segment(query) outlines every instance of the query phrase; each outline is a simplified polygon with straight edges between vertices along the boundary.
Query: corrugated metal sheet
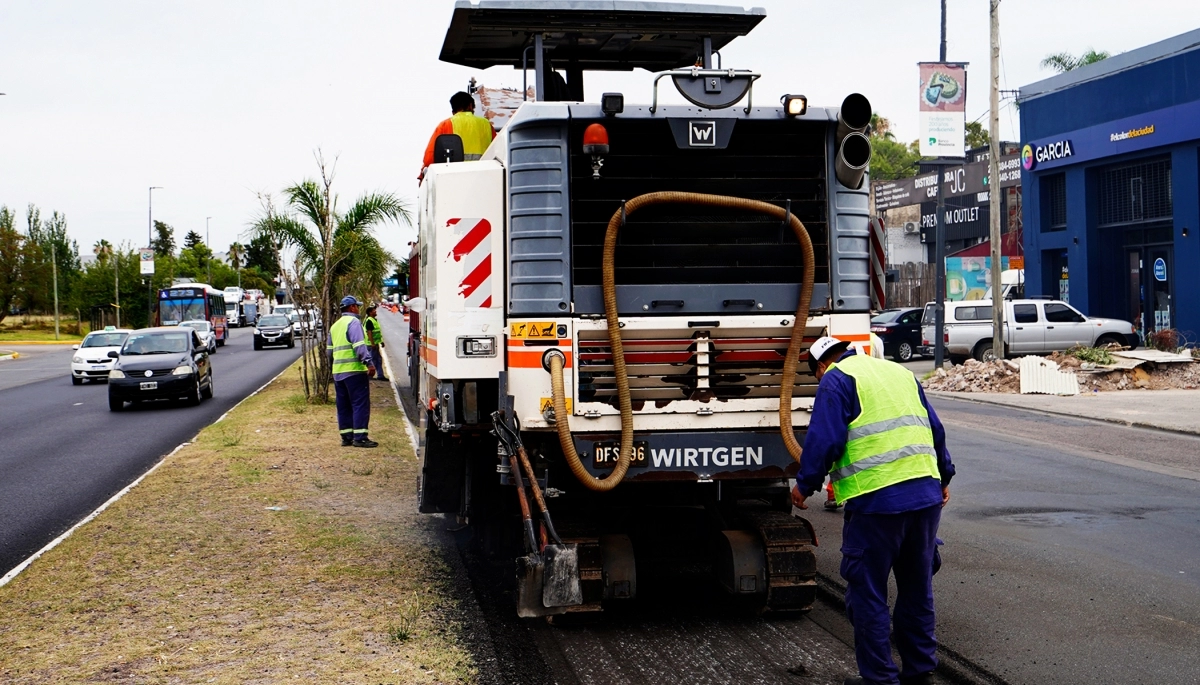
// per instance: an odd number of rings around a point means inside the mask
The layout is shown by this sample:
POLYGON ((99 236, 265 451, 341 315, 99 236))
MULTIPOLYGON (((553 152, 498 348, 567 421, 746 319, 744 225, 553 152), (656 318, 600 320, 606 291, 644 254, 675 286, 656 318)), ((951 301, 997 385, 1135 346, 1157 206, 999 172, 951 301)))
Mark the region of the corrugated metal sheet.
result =
POLYGON ((1132 350, 1114 351, 1112 355, 1129 359, 1153 362, 1158 363, 1192 363, 1194 360, 1190 354, 1180 354, 1172 353, 1151 349, 1143 349, 1139 350, 1132 350))
POLYGON ((1020 371, 1020 390, 1022 394, 1030 394, 1077 395, 1079 391, 1077 378, 1074 372, 1060 372, 1056 363, 1040 357, 1032 356, 1027 356, 1019 359, 1020 371))

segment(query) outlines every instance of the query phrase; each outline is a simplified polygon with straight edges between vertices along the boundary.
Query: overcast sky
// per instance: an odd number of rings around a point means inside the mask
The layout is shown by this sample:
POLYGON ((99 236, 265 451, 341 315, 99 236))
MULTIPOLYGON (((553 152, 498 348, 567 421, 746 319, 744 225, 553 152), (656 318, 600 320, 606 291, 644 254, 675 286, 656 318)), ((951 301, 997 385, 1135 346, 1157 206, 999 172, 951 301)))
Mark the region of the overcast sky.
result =
MULTIPOLYGON (((179 242, 189 229, 204 233, 206 217, 211 216, 211 244, 220 251, 241 238, 258 211, 257 191, 271 192, 316 173, 313 150, 338 158, 336 187, 343 207, 364 191, 387 191, 414 202, 421 155, 432 127, 449 113, 447 99, 473 76, 487 86, 520 86, 521 73, 505 67, 480 72, 436 61, 454 0, 207 0, 203 2, 0 0, 0 93, 0 186, 0 200, 23 217, 27 203, 65 213, 83 254, 100 238, 140 246, 146 242, 148 186, 154 185, 154 216, 175 226, 179 242)), ((756 102, 770 103, 786 92, 805 93, 814 105, 836 106, 848 92, 862 91, 905 141, 917 137, 916 62, 938 59, 939 0, 867 1, 757 0, 768 14, 756 30, 723 50, 725 66, 759 70, 756 102)), ((1052 75, 1037 65, 1048 53, 1096 48, 1120 53, 1200 27, 1200 1, 1183 0, 1004 0, 1001 6, 1002 88, 1012 89, 1052 75)), ((949 0, 948 60, 969 62, 968 119, 988 119, 988 0, 949 0)), ((608 90, 624 91, 627 102, 649 102, 652 75, 636 72, 593 76, 586 86, 589 101, 608 90)), ((379 234, 388 248, 402 256, 416 228, 387 226, 379 234)), ((1001 109, 1004 138, 1019 139, 1015 107, 1001 109)), ((661 93, 667 101, 681 101, 668 84, 661 93)))

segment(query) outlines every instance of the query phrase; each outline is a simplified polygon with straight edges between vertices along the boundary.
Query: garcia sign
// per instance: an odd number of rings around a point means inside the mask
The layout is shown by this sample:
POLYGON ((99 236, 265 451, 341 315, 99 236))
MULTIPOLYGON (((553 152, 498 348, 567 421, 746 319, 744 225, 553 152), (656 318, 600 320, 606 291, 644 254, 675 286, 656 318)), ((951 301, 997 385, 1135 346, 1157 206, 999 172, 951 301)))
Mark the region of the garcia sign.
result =
POLYGON ((1042 145, 1034 146, 1030 144, 1025 145, 1021 154, 1022 165, 1025 170, 1034 170, 1039 163, 1060 160, 1073 156, 1074 152, 1070 139, 1066 139, 1042 145))

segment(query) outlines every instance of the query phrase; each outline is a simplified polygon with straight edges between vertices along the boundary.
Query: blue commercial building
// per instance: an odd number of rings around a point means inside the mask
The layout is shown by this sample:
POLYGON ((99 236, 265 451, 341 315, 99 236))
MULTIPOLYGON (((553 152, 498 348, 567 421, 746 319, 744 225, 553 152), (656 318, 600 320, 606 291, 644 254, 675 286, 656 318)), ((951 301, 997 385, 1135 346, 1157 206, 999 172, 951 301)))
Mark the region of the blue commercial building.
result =
POLYGON ((1127 319, 1145 333, 1173 327, 1191 341, 1200 339, 1200 33, 1199 29, 1020 88, 1019 96, 1022 139, 1026 293, 1062 297, 1088 315, 1127 319))

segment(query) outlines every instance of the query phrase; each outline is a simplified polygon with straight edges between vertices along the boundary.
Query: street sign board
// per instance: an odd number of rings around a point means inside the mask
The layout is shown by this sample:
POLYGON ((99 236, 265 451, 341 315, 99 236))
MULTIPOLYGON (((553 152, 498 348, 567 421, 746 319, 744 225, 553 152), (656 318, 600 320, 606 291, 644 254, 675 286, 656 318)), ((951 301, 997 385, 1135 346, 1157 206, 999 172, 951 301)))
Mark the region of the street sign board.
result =
POLYGON ((382 281, 383 286, 388 287, 398 287, 398 278, 387 278, 382 281))
POLYGON ((150 248, 140 248, 139 253, 140 275, 152 275, 155 273, 154 250, 150 248))

